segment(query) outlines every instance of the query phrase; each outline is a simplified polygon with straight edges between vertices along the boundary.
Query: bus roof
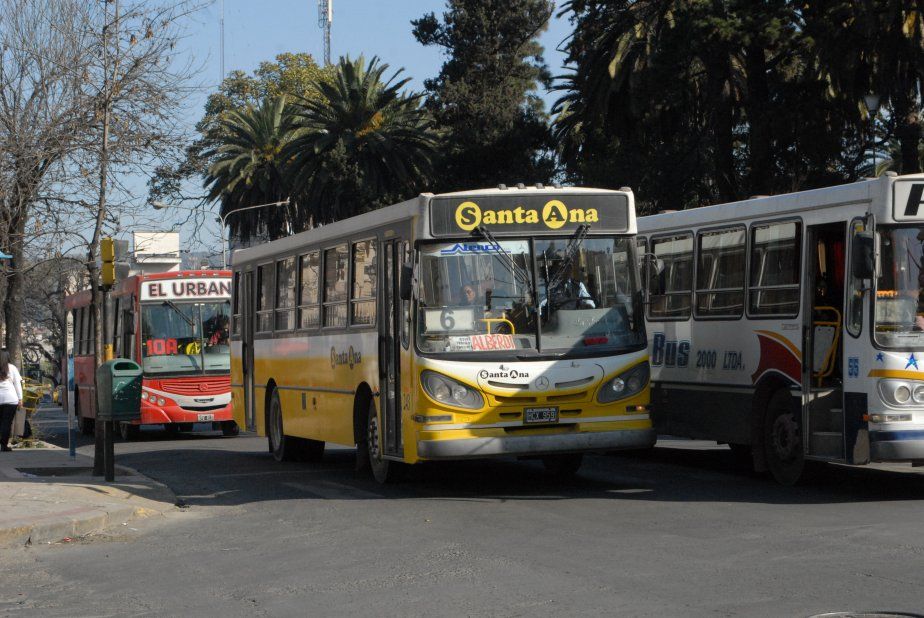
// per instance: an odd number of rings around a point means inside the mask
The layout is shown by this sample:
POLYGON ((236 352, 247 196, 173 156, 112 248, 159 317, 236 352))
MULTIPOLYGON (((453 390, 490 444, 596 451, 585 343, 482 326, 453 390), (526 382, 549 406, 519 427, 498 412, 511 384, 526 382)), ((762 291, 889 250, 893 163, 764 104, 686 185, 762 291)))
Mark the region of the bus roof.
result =
MULTIPOLYGON (((251 263, 295 250, 300 247, 324 240, 330 240, 386 225, 416 218, 415 224, 420 224, 420 218, 426 218, 429 203, 435 198, 480 198, 492 196, 508 196, 512 194, 555 195, 630 194, 628 190, 612 190, 581 187, 553 186, 526 186, 501 188, 497 187, 438 194, 426 193, 400 203, 352 217, 290 236, 258 245, 233 251, 232 263, 236 265, 251 263)), ((429 237, 428 230, 421 228, 422 235, 429 237)), ((634 224, 634 215, 630 222, 634 224)))

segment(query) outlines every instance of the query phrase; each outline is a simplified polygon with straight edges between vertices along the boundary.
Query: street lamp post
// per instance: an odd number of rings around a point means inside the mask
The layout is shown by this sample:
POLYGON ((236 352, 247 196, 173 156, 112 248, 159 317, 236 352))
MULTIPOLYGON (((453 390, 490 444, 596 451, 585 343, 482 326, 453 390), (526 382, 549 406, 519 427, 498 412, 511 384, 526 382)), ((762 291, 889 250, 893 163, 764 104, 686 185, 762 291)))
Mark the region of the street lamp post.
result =
MULTIPOLYGON (((227 268, 227 245, 224 233, 227 219, 233 214, 249 210, 266 207, 277 206, 286 206, 290 204, 290 197, 284 200, 248 206, 232 210, 223 215, 219 214, 217 219, 220 223, 220 233, 222 252, 222 270, 227 268)), ((196 209, 179 206, 173 206, 160 202, 155 201, 151 203, 154 208, 160 210, 170 208, 177 208, 185 210, 196 210, 196 209)))
POLYGON ((871 93, 863 96, 863 99, 869 115, 870 135, 870 141, 873 157, 873 176, 877 177, 877 155, 875 143, 875 120, 881 101, 880 95, 871 93))

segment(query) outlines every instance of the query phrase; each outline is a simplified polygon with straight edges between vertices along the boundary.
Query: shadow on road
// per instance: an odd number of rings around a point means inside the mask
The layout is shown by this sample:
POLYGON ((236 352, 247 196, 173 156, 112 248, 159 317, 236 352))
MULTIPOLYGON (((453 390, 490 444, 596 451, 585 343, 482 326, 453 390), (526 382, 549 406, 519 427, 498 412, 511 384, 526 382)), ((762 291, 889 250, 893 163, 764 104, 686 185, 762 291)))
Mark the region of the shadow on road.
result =
MULTIPOLYGON (((182 448, 153 448, 120 455, 119 461, 167 484, 190 505, 237 505, 270 500, 305 499, 347 499, 351 500, 420 499, 464 501, 628 500, 665 502, 698 501, 767 504, 817 504, 917 500, 924 496, 924 476, 910 472, 829 465, 810 465, 804 482, 796 487, 780 487, 767 478, 737 469, 730 451, 721 447, 710 449, 658 448, 646 453, 587 456, 579 475, 566 482, 549 477, 539 461, 507 459, 430 463, 409 467, 404 481, 386 486, 375 483, 368 474, 355 472, 355 451, 341 448, 329 449, 320 463, 278 463, 265 451, 252 448, 265 442, 253 438, 227 439, 190 435, 182 448), (248 441, 244 451, 237 439, 248 441)), ((152 437, 148 444, 155 447, 161 441, 152 437)))

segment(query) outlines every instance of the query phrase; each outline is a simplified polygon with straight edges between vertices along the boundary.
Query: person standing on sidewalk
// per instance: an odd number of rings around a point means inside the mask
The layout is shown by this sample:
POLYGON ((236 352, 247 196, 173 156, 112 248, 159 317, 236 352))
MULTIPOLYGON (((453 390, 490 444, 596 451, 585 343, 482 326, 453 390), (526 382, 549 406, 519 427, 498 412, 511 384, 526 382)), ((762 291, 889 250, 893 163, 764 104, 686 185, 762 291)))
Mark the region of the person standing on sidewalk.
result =
POLYGON ((0 451, 10 451, 9 442, 13 422, 17 409, 23 402, 22 381, 17 367, 10 362, 10 356, 7 350, 3 348, 0 352, 0 451))

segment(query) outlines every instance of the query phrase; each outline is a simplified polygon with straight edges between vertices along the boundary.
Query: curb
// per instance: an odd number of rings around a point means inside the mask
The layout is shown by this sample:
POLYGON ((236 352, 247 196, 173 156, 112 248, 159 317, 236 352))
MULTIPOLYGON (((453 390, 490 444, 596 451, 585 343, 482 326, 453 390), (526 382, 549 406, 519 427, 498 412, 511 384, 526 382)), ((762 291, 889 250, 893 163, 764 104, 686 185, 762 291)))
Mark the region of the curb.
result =
POLYGON ((138 515, 143 513, 146 509, 133 507, 117 507, 105 510, 87 507, 63 513, 47 515, 45 518, 58 520, 45 522, 41 521, 0 529, 0 547, 5 548, 19 547, 31 544, 55 542, 67 537, 76 537, 98 532, 115 525, 132 520, 138 515))

